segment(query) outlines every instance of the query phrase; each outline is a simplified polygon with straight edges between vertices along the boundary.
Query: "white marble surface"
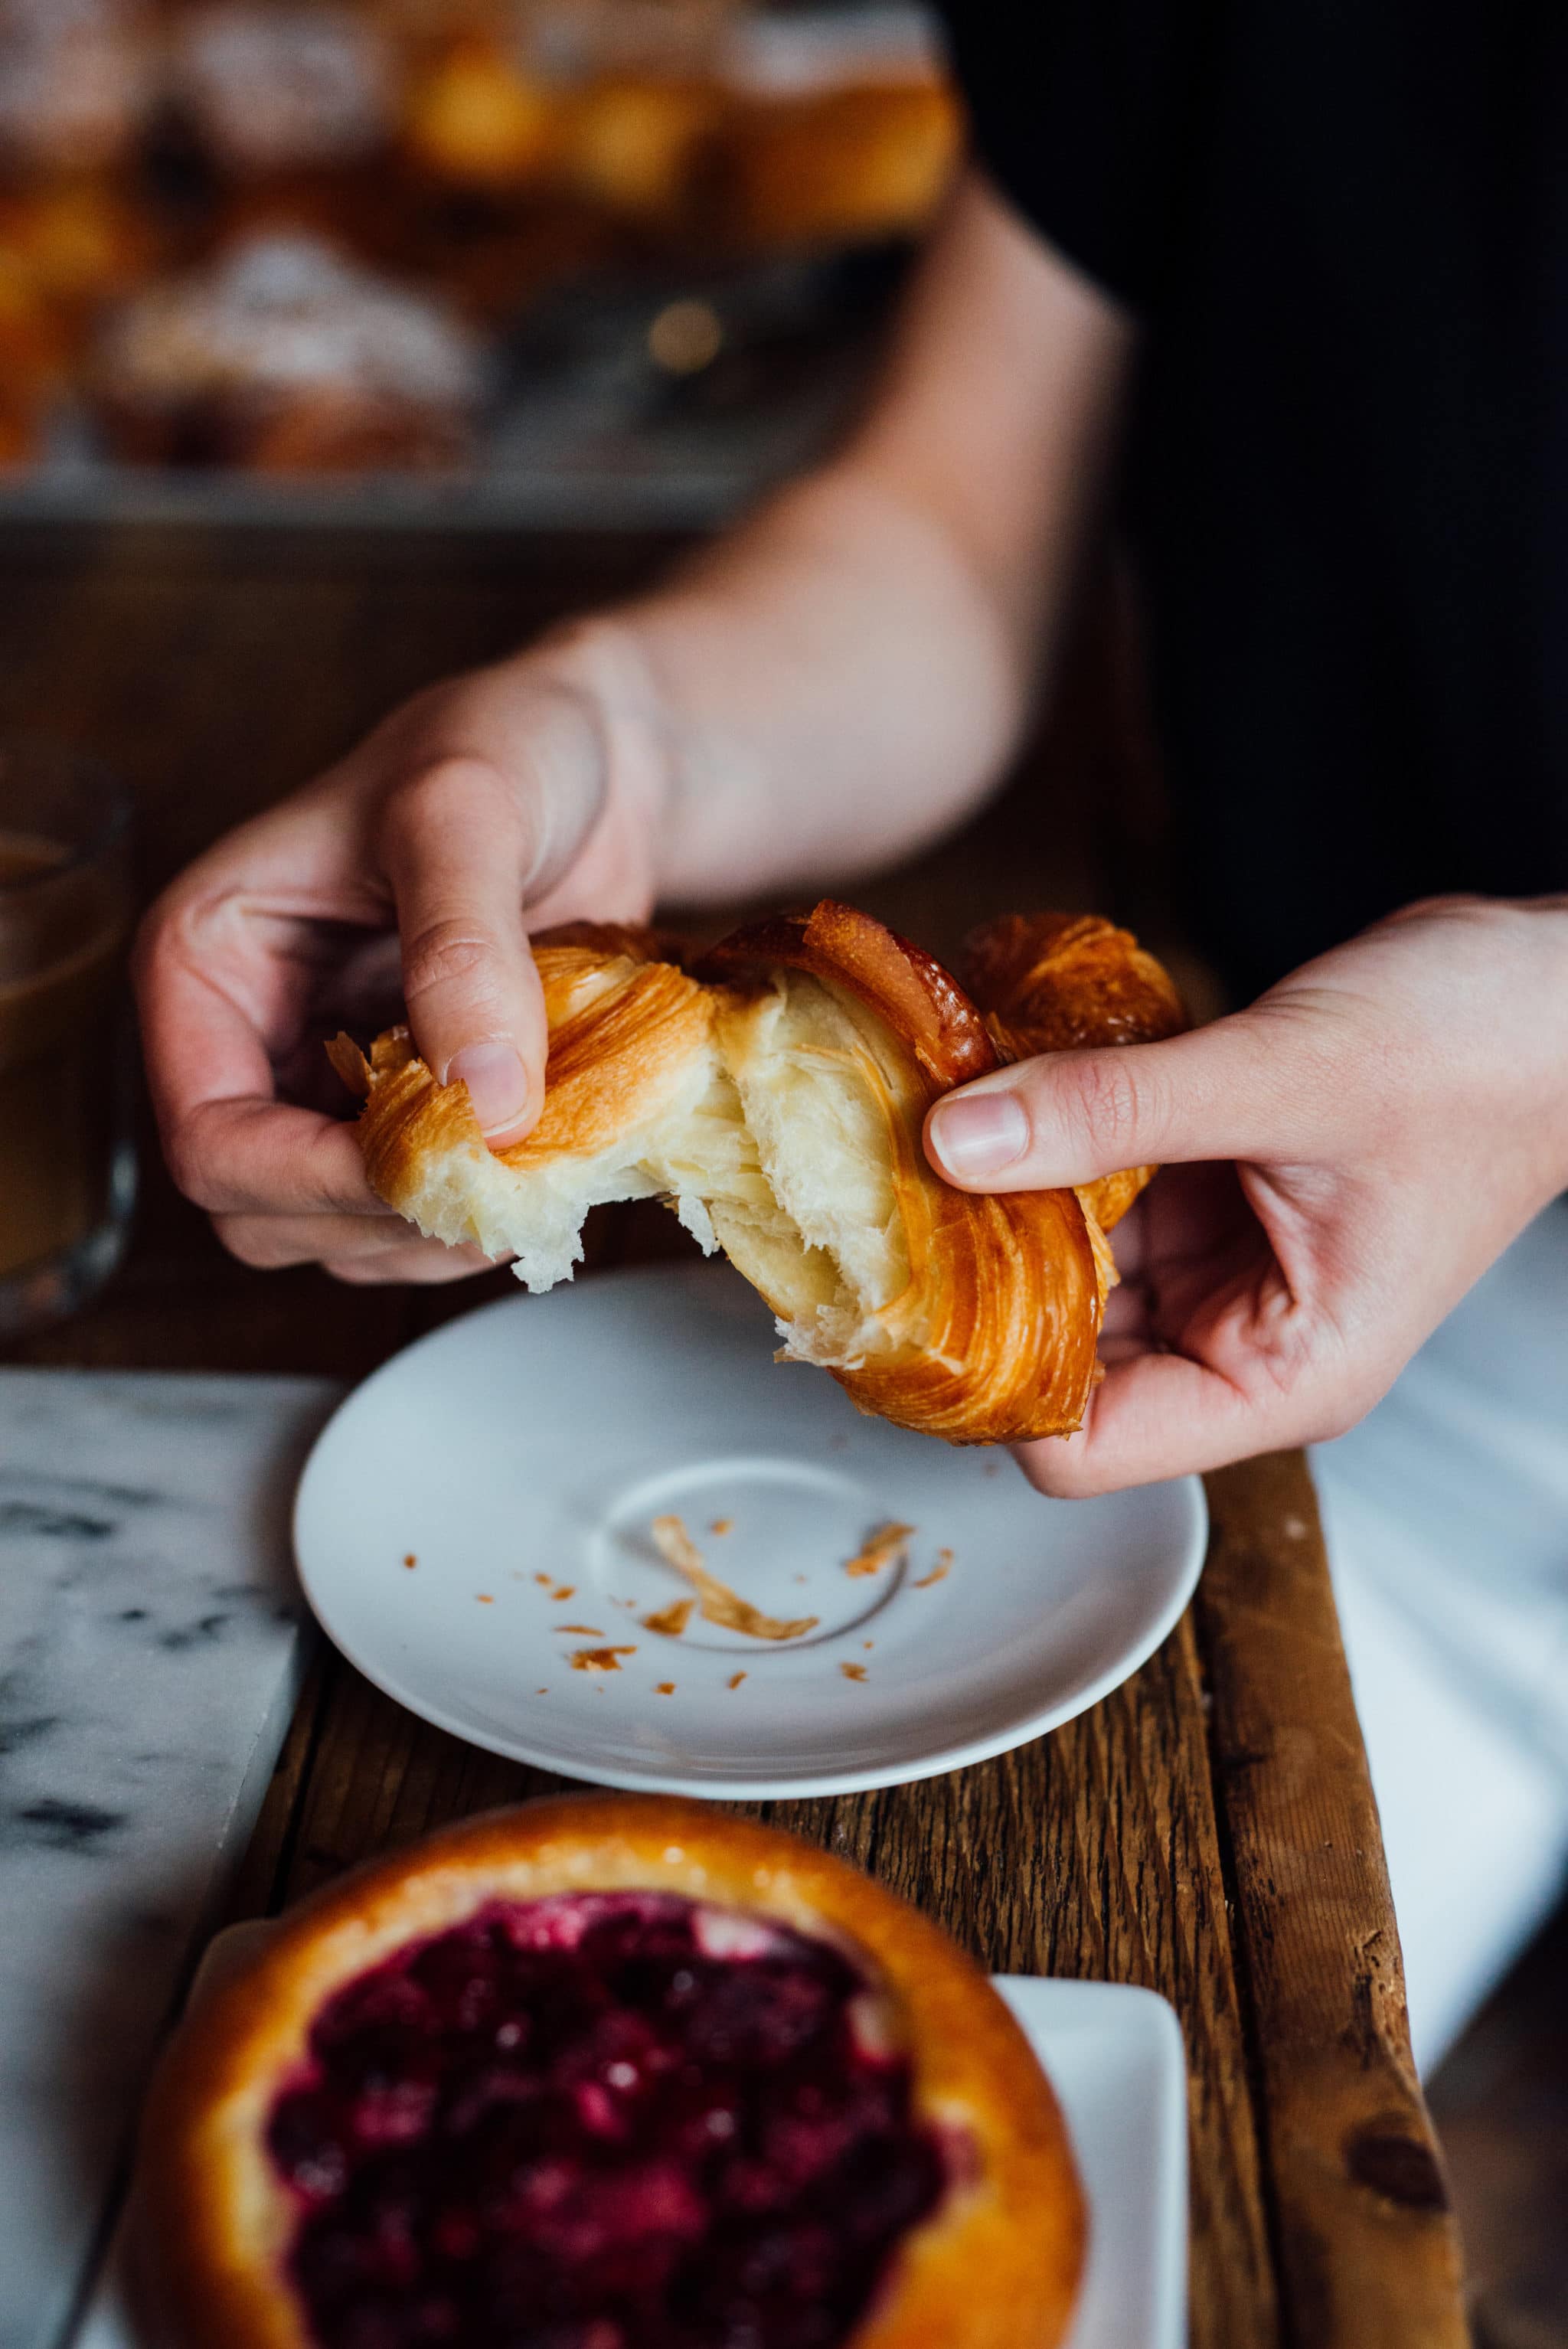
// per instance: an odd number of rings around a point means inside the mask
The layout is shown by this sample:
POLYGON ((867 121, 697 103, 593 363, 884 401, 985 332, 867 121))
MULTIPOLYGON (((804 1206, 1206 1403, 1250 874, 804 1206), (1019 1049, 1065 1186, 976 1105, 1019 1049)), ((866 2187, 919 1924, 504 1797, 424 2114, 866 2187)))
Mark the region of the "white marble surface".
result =
POLYGON ((290 1561, 288 1511, 303 1456, 336 1394, 325 1382, 258 1378, 0 1371, 0 2349, 55 2349, 64 2335, 119 2179, 137 2095, 224 1872, 243 1848, 290 1713, 302 1654, 302 1611, 290 1561))

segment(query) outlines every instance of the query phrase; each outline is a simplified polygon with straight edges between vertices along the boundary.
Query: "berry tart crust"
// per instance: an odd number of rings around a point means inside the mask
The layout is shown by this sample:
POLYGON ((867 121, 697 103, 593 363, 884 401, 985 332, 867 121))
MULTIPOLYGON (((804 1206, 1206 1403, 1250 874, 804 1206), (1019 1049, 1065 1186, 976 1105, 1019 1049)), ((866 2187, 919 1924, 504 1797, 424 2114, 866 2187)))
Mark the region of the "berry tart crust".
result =
POLYGON ((581 1894, 650 1892, 763 1919, 841 1952, 873 1992, 878 2032, 909 2064, 911 2118, 945 2147, 947 2179, 935 2208, 903 2234, 844 2349, 1052 2349, 1065 2335, 1078 2286, 1087 2229, 1082 2198, 1057 2102, 1018 2027, 983 1974, 936 1926, 856 1869, 795 1837, 701 1805, 664 1798, 567 1795, 474 1818, 338 1879, 287 1915, 256 1958, 195 2002, 164 2056, 149 2101, 139 2150, 133 2237, 139 2297, 170 2349, 314 2349, 315 2334, 285 2271, 300 2213, 268 2147, 278 2099, 309 2063, 312 2025, 336 1993, 417 1942, 461 1928, 487 1909, 581 1894))

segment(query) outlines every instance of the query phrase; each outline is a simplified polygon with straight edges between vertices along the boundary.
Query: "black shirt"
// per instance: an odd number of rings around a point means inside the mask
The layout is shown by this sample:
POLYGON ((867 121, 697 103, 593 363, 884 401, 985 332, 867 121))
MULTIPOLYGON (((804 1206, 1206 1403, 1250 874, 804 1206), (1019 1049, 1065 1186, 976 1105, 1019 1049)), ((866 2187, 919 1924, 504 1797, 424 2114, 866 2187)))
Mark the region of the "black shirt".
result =
POLYGON ((1549 0, 947 0, 952 49, 973 110, 979 155, 1006 195, 1063 254, 1137 312, 1144 331, 1127 463, 1129 516, 1146 585, 1157 710, 1200 917, 1231 986, 1243 996, 1399 903, 1451 888, 1511 895, 1568 888, 1568 5, 1549 0))

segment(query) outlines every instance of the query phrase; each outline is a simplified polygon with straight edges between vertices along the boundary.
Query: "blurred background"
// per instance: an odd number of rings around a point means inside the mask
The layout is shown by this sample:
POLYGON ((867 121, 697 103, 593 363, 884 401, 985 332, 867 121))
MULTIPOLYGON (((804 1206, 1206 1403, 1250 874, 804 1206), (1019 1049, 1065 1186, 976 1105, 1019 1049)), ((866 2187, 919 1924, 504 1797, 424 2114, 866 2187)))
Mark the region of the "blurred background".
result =
POLYGON ((310 516, 511 523, 540 514, 706 523, 811 453, 851 399, 909 250, 942 195, 961 143, 960 118, 918 0, 767 5, 761 0, 0 0, 0 512, 310 516))

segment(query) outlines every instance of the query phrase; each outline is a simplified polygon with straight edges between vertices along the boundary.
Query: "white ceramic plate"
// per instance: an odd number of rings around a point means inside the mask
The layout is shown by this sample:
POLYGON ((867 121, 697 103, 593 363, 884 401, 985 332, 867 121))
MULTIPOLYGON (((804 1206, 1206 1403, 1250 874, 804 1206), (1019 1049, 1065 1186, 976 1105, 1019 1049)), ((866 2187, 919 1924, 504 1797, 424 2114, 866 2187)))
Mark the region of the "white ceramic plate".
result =
MULTIPOLYGON (((1185 2339, 1187 2217, 1185 2059, 1176 2016, 1166 2002, 1148 1991, 1121 1985, 1002 1976, 993 1979, 1024 2029, 1061 2100, 1089 2207, 1088 2256, 1081 2299, 1067 2349, 1181 2349, 1185 2339)), ((71 2336, 72 2349, 138 2349, 139 2337, 125 2311, 121 2274, 123 2250, 118 2235, 78 2328, 71 2336)), ((242 1926, 218 1937, 214 1950, 253 1935, 255 1928, 242 1926)))
POLYGON ((1187 2107, 1184 2051, 1175 2013, 1166 2001, 1147 1990, 1122 1985, 999 1975, 995 1982, 1026 2032, 1057 2095, 1068 2124, 1089 2208, 1089 2245, 1082 2295, 1066 2349, 1181 2349, 1186 2338, 1187 2183, 1187 2107))
POLYGON ((1181 1615, 1202 1564, 1206 1513, 1196 1479, 1070 1505, 1041 1500, 1001 1452, 956 1449, 859 1415, 832 1379, 810 1368, 775 1364, 772 1319, 739 1276, 723 1265, 600 1277, 545 1297, 502 1300, 442 1329, 385 1365, 345 1402, 317 1442, 297 1495, 294 1537, 306 1596, 331 1638, 371 1680, 418 1715, 479 1745, 586 1781, 716 1797, 823 1795, 902 1782, 978 1761, 1042 1733, 1093 1704, 1146 1660, 1181 1615), (774 1618, 818 1619, 804 1637, 774 1644, 694 1619, 681 1638, 649 1632, 644 1620, 687 1593, 648 1535, 657 1515, 679 1515, 714 1573, 774 1618), (915 1526, 904 1560, 870 1577, 844 1572, 872 1531, 892 1519, 915 1526), (609 1670, 582 1660, 610 1650, 609 1670))

